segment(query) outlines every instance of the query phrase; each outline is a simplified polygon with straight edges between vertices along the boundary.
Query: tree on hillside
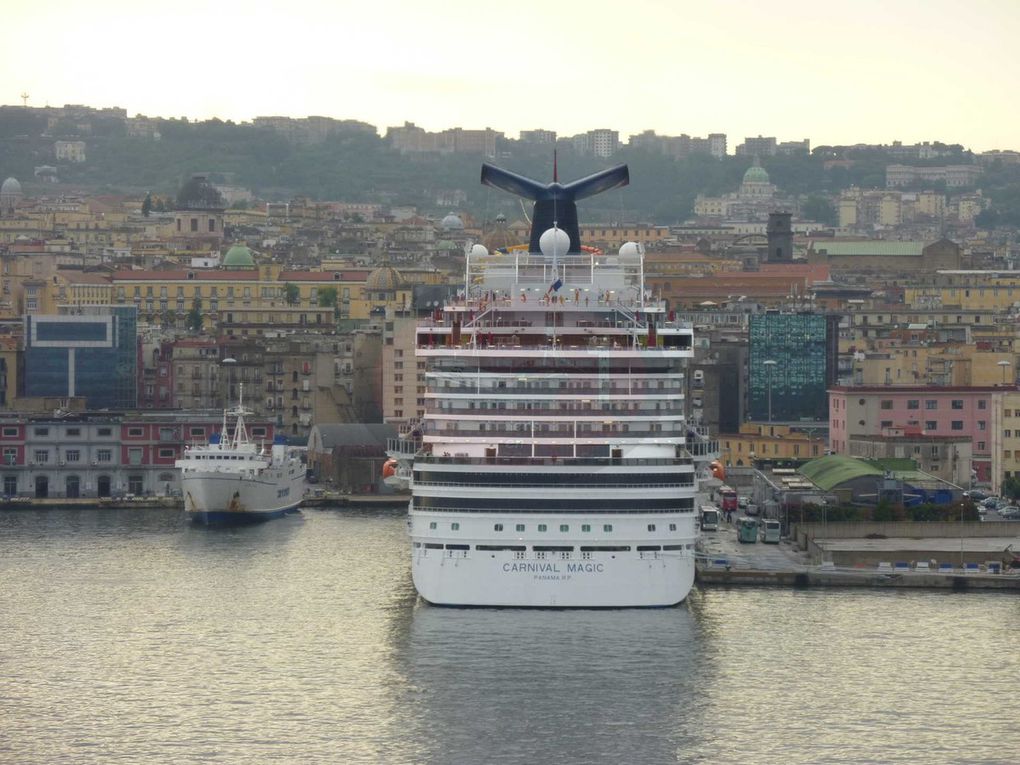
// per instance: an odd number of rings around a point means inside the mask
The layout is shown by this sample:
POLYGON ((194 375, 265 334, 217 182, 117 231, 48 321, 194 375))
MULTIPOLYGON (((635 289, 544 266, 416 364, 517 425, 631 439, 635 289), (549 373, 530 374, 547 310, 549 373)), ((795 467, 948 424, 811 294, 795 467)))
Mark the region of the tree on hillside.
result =
POLYGON ((835 226, 838 222, 838 217, 836 209, 828 199, 816 195, 812 195, 807 198, 801 207, 802 214, 806 218, 826 225, 835 226))
POLYGON ((196 333, 201 332, 203 323, 202 306, 201 298, 196 297, 193 301, 191 308, 186 317, 186 325, 189 330, 196 333))
POLYGON ((300 292, 298 286, 292 283, 286 283, 284 286, 285 300, 288 305, 298 305, 300 298, 300 292))
POLYGON ((197 175, 192 177, 182 185, 177 195, 176 204, 178 209, 213 209, 225 207, 224 201, 220 193, 209 181, 204 175, 197 175))
POLYGON ((148 218, 153 208, 153 203, 151 193, 147 193, 143 201, 141 209, 142 215, 148 218))

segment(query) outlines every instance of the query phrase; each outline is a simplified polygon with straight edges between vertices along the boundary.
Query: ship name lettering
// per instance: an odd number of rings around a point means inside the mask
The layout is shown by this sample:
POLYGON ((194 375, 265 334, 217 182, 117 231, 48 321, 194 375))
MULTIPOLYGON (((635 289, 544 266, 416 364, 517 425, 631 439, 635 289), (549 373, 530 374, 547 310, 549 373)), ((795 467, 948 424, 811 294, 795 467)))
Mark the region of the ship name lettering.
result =
POLYGON ((550 573, 555 574, 560 572, 558 564, 554 563, 529 562, 517 563, 512 563, 508 562, 503 564, 503 572, 510 572, 541 573, 550 573))
POLYGON ((567 571, 570 573, 600 573, 604 572, 604 563, 567 563, 567 571))

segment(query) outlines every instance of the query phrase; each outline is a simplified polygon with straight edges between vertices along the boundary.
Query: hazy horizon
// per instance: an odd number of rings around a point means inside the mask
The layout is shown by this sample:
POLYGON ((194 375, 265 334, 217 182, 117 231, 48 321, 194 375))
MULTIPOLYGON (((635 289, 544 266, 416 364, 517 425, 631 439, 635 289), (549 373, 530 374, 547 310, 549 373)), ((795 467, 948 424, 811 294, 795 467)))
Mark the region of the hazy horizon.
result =
POLYGON ((627 137, 651 129, 662 135, 727 133, 730 153, 746 136, 774 136, 780 141, 808 139, 815 145, 939 141, 979 151, 1016 148, 1020 106, 1010 94, 1020 68, 1013 41, 1020 37, 1020 5, 1013 0, 975 0, 964 9, 950 0, 861 0, 848 15, 805 0, 779 0, 766 6, 744 0, 687 6, 656 0, 634 0, 623 15, 569 2, 555 5, 526 0, 512 7, 486 9, 466 0, 439 0, 426 6, 404 0, 263 2, 256 5, 228 0, 213 6, 185 0, 166 10, 120 0, 101 0, 87 5, 65 0, 16 1, 5 13, 5 54, 0 60, 0 101, 19 106, 26 91, 29 106, 76 104, 127 109, 129 115, 248 121, 257 116, 323 116, 367 122, 380 131, 411 121, 427 130, 490 127, 514 138, 521 130, 544 128, 566 136, 605 126, 627 137))

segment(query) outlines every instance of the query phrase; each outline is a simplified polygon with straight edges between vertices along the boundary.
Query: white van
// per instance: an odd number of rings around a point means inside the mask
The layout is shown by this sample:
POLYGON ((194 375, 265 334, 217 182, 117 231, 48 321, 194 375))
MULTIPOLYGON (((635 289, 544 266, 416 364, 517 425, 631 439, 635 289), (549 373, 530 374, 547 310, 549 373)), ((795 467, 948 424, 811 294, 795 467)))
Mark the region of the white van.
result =
POLYGON ((717 531, 719 527, 719 520, 720 512, 718 508, 712 505, 702 505, 700 508, 700 526, 702 531, 717 531))
POLYGON ((767 543, 773 543, 778 544, 780 541, 781 527, 779 521, 774 519, 760 519, 760 537, 762 542, 767 543))

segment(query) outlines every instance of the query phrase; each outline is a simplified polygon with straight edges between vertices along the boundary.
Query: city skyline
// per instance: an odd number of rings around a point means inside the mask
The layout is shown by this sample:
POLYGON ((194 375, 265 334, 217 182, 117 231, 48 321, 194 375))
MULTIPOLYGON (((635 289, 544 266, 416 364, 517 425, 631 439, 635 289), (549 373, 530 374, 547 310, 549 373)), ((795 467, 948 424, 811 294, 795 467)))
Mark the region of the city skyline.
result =
POLYGON ((781 140, 811 139, 812 145, 940 140, 979 151, 1018 148, 1014 126, 1020 119, 1020 107, 1007 95, 1020 67, 1009 43, 1020 30, 1020 7, 1006 0, 977 0, 964 19, 949 0, 916 3, 863 0, 848 19, 821 13, 807 0, 788 0, 766 6, 743 2, 681 7, 651 0, 630 3, 626 16, 581 14, 575 5, 544 6, 528 1, 505 14, 480 16, 477 5, 460 0, 443 0, 426 7, 400 0, 363 4, 314 0, 249 7, 232 1, 209 7, 194 0, 183 0, 170 11, 112 0, 83 5, 55 0, 39 3, 18 2, 5 16, 8 43, 0 66, 1 102, 37 106, 82 103, 97 107, 121 106, 131 115, 248 121, 257 116, 320 116, 361 120, 384 130, 409 120, 428 130, 490 127, 514 137, 520 130, 545 128, 566 136, 605 126, 628 136, 650 129, 665 135, 727 132, 732 149, 744 136, 775 135, 781 140), (154 57, 153 37, 177 42, 154 57), (44 56, 40 54, 38 29, 48 29, 44 56))

